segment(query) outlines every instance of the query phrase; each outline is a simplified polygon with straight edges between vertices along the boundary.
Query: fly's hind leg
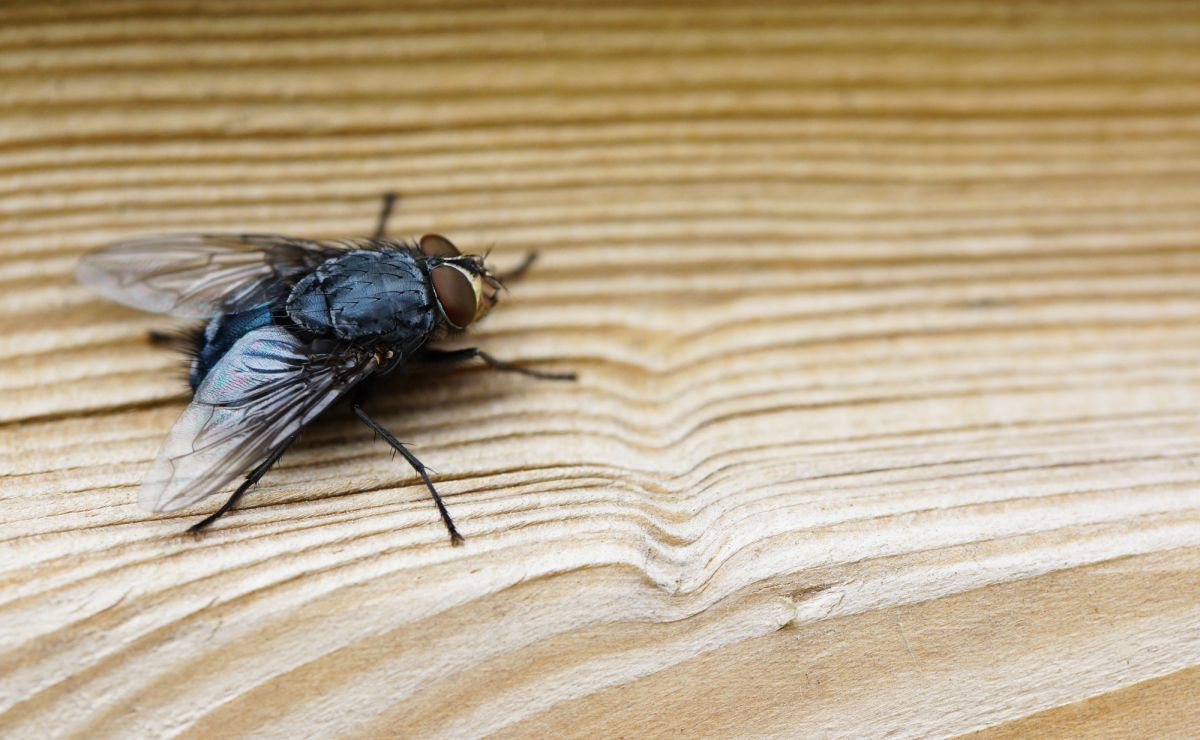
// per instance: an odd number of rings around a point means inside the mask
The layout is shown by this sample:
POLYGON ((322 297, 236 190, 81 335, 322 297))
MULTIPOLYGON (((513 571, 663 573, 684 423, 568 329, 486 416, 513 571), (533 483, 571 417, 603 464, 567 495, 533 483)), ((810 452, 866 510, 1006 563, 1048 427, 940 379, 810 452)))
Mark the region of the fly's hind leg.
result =
POLYGON ((449 534, 452 546, 459 546, 463 543, 464 539, 458 531, 438 492, 431 481, 426 468, 415 455, 411 452, 388 431, 369 416, 358 399, 351 405, 356 416, 404 457, 419 475, 430 493, 449 534))
POLYGON ((573 381, 578 378, 574 372, 558 373, 537 370, 520 366, 497 358, 477 348, 468 348, 457 350, 441 350, 426 348, 413 358, 413 362, 430 365, 454 364, 477 358, 481 359, 491 368, 497 370, 517 373, 539 379, 565 381, 573 381))
POLYGON ((147 332, 147 340, 152 346, 169 348, 189 354, 194 352, 197 342, 196 334, 185 331, 177 331, 173 332, 156 330, 151 330, 147 332))
POLYGON ((389 191, 384 193, 381 211, 377 223, 376 229, 372 238, 377 240, 385 237, 387 223, 392 212, 395 203, 397 199, 397 193, 389 191))
POLYGON ((261 478, 282 456, 286 450, 295 440, 300 435, 297 431, 279 444, 262 463, 249 473, 244 481, 217 511, 190 527, 188 533, 198 533, 210 525, 231 509, 250 487, 256 484, 261 478))

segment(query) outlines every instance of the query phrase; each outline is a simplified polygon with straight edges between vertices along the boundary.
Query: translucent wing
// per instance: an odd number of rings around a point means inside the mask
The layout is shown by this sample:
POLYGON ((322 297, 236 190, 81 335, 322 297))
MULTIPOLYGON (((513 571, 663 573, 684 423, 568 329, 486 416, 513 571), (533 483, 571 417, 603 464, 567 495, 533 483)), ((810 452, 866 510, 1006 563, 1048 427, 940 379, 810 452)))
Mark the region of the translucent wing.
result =
POLYGON ((309 271, 342 249, 339 245, 268 234, 204 234, 194 233, 142 237, 117 243, 83 257, 76 269, 76 279, 112 300, 143 310, 186 318, 207 318, 219 312, 235 312, 270 301, 277 291, 287 290, 288 277, 309 271))
POLYGON ((176 422, 147 475, 139 495, 139 504, 149 511, 171 511, 191 505, 217 491, 264 459, 274 447, 292 435, 347 391, 378 368, 374 357, 358 360, 317 352, 317 348, 278 326, 268 326, 248 332, 218 362, 197 389, 193 401, 176 422))

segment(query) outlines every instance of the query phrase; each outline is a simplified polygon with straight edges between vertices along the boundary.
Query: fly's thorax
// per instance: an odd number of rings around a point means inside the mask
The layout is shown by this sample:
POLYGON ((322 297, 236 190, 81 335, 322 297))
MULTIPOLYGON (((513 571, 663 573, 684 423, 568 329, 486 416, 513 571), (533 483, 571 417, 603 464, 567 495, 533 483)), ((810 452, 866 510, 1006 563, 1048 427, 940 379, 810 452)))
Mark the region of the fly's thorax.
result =
POLYGON ((288 317, 303 329, 315 335, 352 341, 365 340, 389 342, 401 347, 416 347, 424 343, 435 329, 437 316, 429 280, 420 257, 411 249, 354 250, 326 261, 296 284, 287 298, 285 307, 288 317))

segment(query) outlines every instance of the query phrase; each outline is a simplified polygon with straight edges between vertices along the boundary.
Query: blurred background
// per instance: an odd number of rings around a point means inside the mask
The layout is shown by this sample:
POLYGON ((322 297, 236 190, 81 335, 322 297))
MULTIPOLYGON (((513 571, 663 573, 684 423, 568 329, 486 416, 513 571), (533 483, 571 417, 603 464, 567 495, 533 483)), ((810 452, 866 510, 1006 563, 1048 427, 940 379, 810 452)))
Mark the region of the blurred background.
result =
POLYGON ((430 3, 372 0, 100 1, 0 7, 0 662, 0 730, 6 735, 639 735, 958 734, 1195 734, 1200 674, 1200 492, 1195 465, 1200 421, 1200 9, 1194 2, 430 3), (323 239, 368 234, 384 190, 401 194, 390 232, 401 237, 436 231, 506 267, 534 248, 542 258, 469 340, 502 358, 581 373, 576 385, 543 384, 471 369, 402 379, 376 414, 429 463, 469 545, 452 550, 420 483, 352 421, 338 415, 314 429, 246 501, 203 540, 176 536, 216 501, 175 516, 137 510, 136 486, 187 396, 177 356, 145 341, 167 321, 107 303, 71 280, 79 255, 130 235, 174 231, 263 231, 323 239))

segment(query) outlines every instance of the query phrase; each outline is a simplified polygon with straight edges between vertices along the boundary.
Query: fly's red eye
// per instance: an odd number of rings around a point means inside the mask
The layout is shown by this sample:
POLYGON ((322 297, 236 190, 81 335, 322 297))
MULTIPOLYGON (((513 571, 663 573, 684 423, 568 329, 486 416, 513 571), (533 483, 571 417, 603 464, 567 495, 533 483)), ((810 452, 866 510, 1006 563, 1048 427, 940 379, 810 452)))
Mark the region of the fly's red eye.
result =
POLYGON ((439 265, 432 270, 431 277, 436 297, 449 321, 457 328, 464 328, 474 320, 477 307, 475 291, 471 281, 460 270, 448 265, 439 265))
POLYGON ((419 244, 421 252, 427 257, 432 257, 451 258, 460 256, 460 252, 449 240, 442 236, 437 234, 429 234, 421 237, 419 244))

